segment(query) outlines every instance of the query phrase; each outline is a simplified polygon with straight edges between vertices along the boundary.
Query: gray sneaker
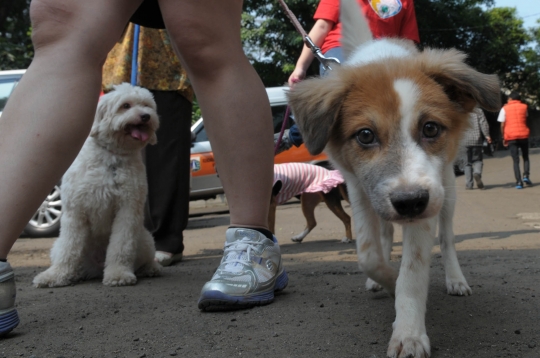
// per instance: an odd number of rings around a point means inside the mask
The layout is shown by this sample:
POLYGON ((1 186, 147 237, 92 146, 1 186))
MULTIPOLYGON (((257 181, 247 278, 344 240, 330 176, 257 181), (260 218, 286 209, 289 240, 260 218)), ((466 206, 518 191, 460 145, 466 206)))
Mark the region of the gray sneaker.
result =
POLYGON ((275 291, 283 290, 288 284, 288 276, 282 265, 280 249, 276 239, 270 240, 258 231, 240 228, 227 229, 223 260, 210 281, 203 286, 198 304, 199 309, 203 310, 244 308, 272 303, 275 291))
POLYGON ((8 262, 0 262, 0 337, 8 333, 16 327, 19 323, 19 319, 17 311, 15 307, 16 288, 14 278, 14 274, 13 270, 8 262))

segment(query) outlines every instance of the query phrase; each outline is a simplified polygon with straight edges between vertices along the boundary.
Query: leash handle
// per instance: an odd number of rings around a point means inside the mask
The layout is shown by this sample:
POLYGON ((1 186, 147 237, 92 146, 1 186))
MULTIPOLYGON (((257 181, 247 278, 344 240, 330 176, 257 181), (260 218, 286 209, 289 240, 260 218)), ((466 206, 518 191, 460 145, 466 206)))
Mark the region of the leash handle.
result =
POLYGON ((340 60, 334 57, 325 57, 319 47, 315 45, 309 36, 306 36, 304 40, 307 47, 310 48, 315 57, 317 58, 325 70, 332 70, 331 63, 336 63, 334 64, 340 65, 340 60))

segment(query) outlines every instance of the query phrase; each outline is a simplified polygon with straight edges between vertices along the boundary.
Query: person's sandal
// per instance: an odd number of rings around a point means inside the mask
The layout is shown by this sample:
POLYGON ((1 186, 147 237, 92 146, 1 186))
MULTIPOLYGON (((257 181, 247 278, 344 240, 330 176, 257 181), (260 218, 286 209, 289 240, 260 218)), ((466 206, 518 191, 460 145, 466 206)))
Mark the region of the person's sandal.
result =
POLYGON ((163 266, 169 266, 173 264, 182 260, 183 254, 181 253, 173 254, 168 252, 160 251, 156 251, 154 260, 163 266))

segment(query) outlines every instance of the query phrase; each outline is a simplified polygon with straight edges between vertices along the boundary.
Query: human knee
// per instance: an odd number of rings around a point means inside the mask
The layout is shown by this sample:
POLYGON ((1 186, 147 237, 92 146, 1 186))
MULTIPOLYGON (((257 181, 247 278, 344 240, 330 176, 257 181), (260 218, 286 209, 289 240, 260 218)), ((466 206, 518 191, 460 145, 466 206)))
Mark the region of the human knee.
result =
POLYGON ((173 36, 175 39, 175 45, 182 59, 190 74, 197 77, 204 76, 213 77, 218 72, 231 64, 237 65, 242 61, 247 61, 241 46, 239 35, 236 42, 228 38, 221 37, 207 34, 202 28, 201 31, 192 31, 193 36, 173 36))
POLYGON ((224 65, 226 53, 219 53, 213 48, 211 44, 203 44, 199 46, 194 46, 190 44, 182 47, 181 51, 182 57, 188 70, 193 77, 209 76, 213 76, 213 73, 217 71, 224 65))
POLYGON ((51 54, 61 54, 64 58, 77 57, 77 61, 102 65, 110 49, 115 42, 109 38, 104 39, 103 34, 108 33, 111 37, 115 31, 107 26, 106 22, 88 21, 82 14, 86 11, 79 2, 72 1, 67 4, 56 0, 31 0, 30 15, 32 23, 32 40, 36 57, 45 52, 51 54))
POLYGON ((75 12, 72 6, 67 5, 55 0, 32 0, 30 8, 30 16, 32 24, 32 41, 36 52, 47 46, 58 42, 65 38, 68 34, 70 29, 70 23, 74 21, 75 16, 75 12))

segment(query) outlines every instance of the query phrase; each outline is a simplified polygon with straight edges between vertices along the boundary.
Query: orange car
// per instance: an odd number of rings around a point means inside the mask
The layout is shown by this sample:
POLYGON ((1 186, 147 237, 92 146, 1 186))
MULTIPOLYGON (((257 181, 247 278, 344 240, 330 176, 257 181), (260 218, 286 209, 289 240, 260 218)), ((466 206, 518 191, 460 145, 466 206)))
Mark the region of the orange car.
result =
MULTIPOLYGON (((213 153, 204 127, 203 119, 201 118, 193 125, 191 129, 195 137, 191 151, 191 162, 192 178, 190 199, 193 200, 212 198, 219 194, 223 194, 223 188, 219 178, 215 170, 215 165, 213 153)), ((310 163, 324 166, 328 166, 328 159, 326 155, 322 154, 315 156, 311 156, 303 144, 297 148, 293 146, 291 149, 281 153, 275 157, 274 163, 303 162, 310 163)), ((266 89, 269 98, 272 111, 274 129, 274 133, 280 132, 286 109, 287 103, 285 92, 289 87, 275 87, 266 89)), ((295 122, 290 118, 286 126, 288 128, 295 122)))

